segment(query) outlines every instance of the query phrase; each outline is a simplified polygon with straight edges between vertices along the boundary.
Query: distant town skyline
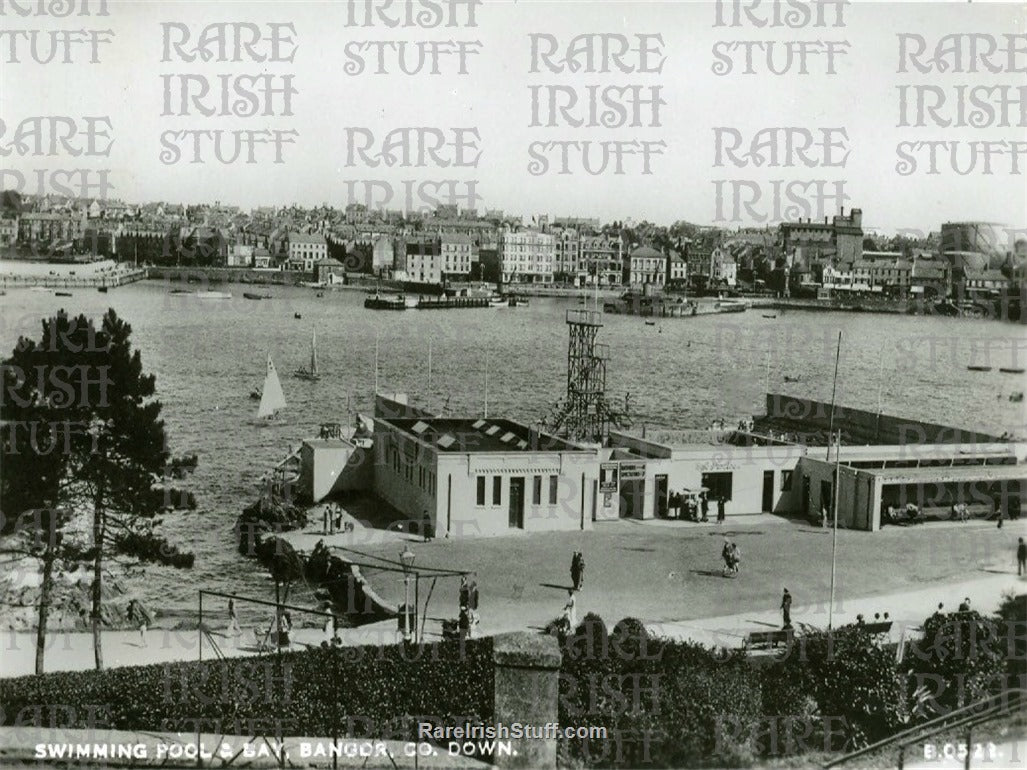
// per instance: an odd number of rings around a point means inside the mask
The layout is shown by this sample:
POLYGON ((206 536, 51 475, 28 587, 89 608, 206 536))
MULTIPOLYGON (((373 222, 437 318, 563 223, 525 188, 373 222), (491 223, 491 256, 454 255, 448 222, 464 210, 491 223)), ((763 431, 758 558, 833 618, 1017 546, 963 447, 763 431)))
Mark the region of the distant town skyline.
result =
MULTIPOLYGON (((899 174, 899 142, 958 141, 957 164, 969 163, 968 142, 1023 141, 1022 126, 992 117, 989 127, 927 127, 916 122, 938 94, 909 91, 919 86, 937 86, 946 102, 937 113, 955 120, 956 86, 1016 88, 1023 76, 1016 72, 921 72, 900 57, 900 34, 923 37, 927 62, 941 37, 970 30, 996 37, 1025 28, 1023 7, 1017 4, 915 3, 890 6, 888 27, 882 27, 873 2, 845 5, 841 25, 801 27, 717 25, 717 2, 591 4, 586 26, 578 3, 537 2, 479 4, 468 27, 469 3, 443 4, 456 24, 430 28, 389 26, 364 3, 232 3, 227 17, 224 3, 109 3, 107 16, 29 17, 18 24, 39 29, 110 29, 109 42, 97 44, 99 63, 41 64, 28 60, 24 44, 15 65, 6 42, 0 49, 8 107, 4 189, 23 175, 23 192, 36 193, 35 169, 110 169, 110 197, 132 202, 230 203, 245 208, 291 205, 341 207, 391 187, 393 198, 384 208, 405 208, 403 196, 420 185, 450 182, 462 208, 495 209, 528 218, 542 213, 669 224, 678 221, 730 229, 836 215, 841 207, 863 209, 868 232, 937 231, 945 221, 994 221, 1015 230, 1026 227, 1027 196, 1022 173, 1008 173, 1010 155, 992 155, 992 172, 925 174, 926 150, 905 149, 918 163, 915 173, 899 174), (20 120, 54 114, 110 117, 110 152, 104 156, 22 152, 11 136, 20 120), (254 146, 260 158, 280 149, 284 163, 187 163, 195 137, 169 139, 166 132, 185 131, 296 131, 282 142, 254 146), (827 49, 807 49, 809 72, 769 75, 764 48, 751 49, 761 74, 744 74, 743 41, 773 41, 780 46, 820 40, 842 41, 827 75, 827 49), (624 173, 582 173, 556 174, 561 151, 577 152, 581 146, 543 149, 533 142, 622 143, 624 173), (408 165, 369 165, 390 129, 418 127, 442 133, 446 144, 408 144, 408 165), (792 151, 790 161, 738 168, 730 158, 731 139, 741 137, 733 157, 745 158, 757 131, 773 127, 794 130, 762 148, 784 154, 805 142, 813 168, 792 151), (602 47, 618 51, 619 38, 592 39, 594 59, 579 53, 580 72, 550 71, 566 65, 570 39, 589 33, 619 34, 632 48, 621 57, 637 71, 624 73, 602 47), (374 74, 380 56, 395 69, 400 41, 438 58, 440 74, 374 74), (821 197, 797 205, 783 186, 774 206, 775 183, 821 182, 821 197), (196 45, 205 24, 239 22, 205 47, 224 61, 204 61, 196 45), (253 61, 245 44, 257 30, 262 37, 250 50, 291 61, 253 61), (569 114, 585 124, 571 127, 561 109, 577 98, 569 114), (544 157, 549 171, 534 175, 528 167, 544 157), (277 49, 268 40, 269 24, 279 24, 277 49), (835 131, 833 156, 823 139, 825 129, 835 131), (578 110, 594 92, 599 89, 594 110, 578 110), (762 199, 749 210, 743 204, 756 191, 762 199), (266 86, 258 109, 249 98, 266 86), (432 146, 449 164, 432 163, 432 146), (461 149, 453 131, 467 132, 461 149), (730 61, 731 74, 713 74, 730 61), (374 41, 394 41, 376 51, 374 41), (48 89, 33 86, 46 76, 48 89)), ((729 22, 733 4, 718 6, 729 22)))

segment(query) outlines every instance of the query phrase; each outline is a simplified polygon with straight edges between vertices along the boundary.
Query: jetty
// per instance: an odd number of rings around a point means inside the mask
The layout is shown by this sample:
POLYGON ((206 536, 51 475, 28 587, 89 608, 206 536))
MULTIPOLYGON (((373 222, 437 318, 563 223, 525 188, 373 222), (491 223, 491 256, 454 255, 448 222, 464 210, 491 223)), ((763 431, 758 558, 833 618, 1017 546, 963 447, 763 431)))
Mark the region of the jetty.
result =
POLYGON ((628 292, 616 300, 603 302, 603 311, 610 314, 620 314, 646 317, 687 318, 703 315, 744 312, 750 305, 744 300, 732 300, 726 299, 702 302, 679 297, 655 295, 649 296, 628 292))
POLYGON ((0 287, 5 289, 36 288, 67 290, 78 288, 113 288, 143 280, 146 276, 145 269, 129 265, 116 263, 112 260, 101 260, 89 263, 55 263, 14 260, 1 260, 0 265, 0 287))

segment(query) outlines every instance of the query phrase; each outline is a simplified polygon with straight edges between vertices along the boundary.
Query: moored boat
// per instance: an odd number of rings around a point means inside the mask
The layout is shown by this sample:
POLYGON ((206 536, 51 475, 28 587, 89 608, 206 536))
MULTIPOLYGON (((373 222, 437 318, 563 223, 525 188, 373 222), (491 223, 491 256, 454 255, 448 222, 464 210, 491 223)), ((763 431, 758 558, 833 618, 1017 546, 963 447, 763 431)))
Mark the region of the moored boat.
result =
POLYGON ((70 297, 73 295, 69 292, 55 291, 55 296, 66 297, 70 297))
POLYGON ((968 365, 967 369, 971 371, 992 371, 992 366, 977 365, 968 365))
POLYGON ((108 293, 108 287, 104 286, 99 286, 101 287, 97 287, 98 292, 103 293, 108 293))
POLYGON ((1023 374, 1025 371, 1025 369, 1021 367, 1000 367, 999 371, 1003 373, 1016 374, 1023 374))
POLYGON ((230 292, 208 291, 202 291, 200 292, 196 292, 194 296, 203 299, 228 299, 232 298, 232 294, 230 292))
POLYGON ((245 299, 252 300, 256 300, 271 299, 272 295, 268 293, 259 294, 259 293, 244 292, 243 295, 245 299))
POLYGON ((294 372, 294 376, 300 379, 311 381, 317 381, 321 378, 318 369, 316 345, 316 328, 312 334, 310 366, 309 369, 301 367, 294 372))
POLYGON ((365 298, 364 305, 365 309, 388 310, 404 310, 410 308, 416 307, 417 302, 416 298, 410 298, 413 304, 408 304, 408 300, 402 295, 384 295, 377 293, 375 295, 365 298))

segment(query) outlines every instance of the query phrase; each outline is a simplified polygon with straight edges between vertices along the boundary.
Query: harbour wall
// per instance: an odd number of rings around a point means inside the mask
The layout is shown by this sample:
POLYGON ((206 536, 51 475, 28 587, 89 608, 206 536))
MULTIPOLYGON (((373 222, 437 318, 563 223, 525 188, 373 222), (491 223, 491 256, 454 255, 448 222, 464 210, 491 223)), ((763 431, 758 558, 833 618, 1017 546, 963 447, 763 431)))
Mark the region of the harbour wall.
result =
MULTIPOLYGON (((998 437, 959 428, 835 405, 833 429, 842 431, 848 443, 859 443, 891 445, 924 444, 994 443, 1003 440, 998 437)), ((766 418, 775 423, 786 423, 796 426, 803 432, 821 432, 826 436, 831 426, 831 404, 782 394, 766 394, 766 418)))

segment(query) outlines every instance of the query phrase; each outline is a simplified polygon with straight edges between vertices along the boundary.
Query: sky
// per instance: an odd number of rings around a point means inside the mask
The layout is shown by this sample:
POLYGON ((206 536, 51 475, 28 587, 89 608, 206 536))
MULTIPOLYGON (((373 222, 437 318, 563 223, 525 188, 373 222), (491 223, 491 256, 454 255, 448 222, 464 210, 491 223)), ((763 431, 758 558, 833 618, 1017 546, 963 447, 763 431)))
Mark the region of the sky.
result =
MULTIPOLYGON (((5 124, 0 146, 3 187, 43 193, 77 173, 109 169, 110 197, 133 201, 223 202, 243 206, 364 202, 409 210, 439 200, 526 215, 542 214, 739 226, 772 226, 783 219, 834 215, 841 206, 862 208, 865 229, 936 231, 945 220, 980 220, 1025 226, 1027 151, 1014 158, 1005 143, 1027 141, 1016 89, 1026 81, 1023 73, 970 68, 969 38, 960 38, 961 66, 921 73, 900 58, 900 35, 921 36, 929 53, 948 34, 978 33, 977 46, 1013 44, 1027 50, 1023 3, 849 3, 839 12, 834 2, 823 5, 826 26, 772 26, 773 18, 810 5, 760 2, 751 13, 764 25, 719 26, 717 2, 566 2, 489 0, 474 7, 471 27, 467 2, 392 2, 367 26, 351 23, 385 2, 108 2, 102 16, 98 0, 90 0, 91 14, 58 18, 21 15, 6 2, 0 37, 0 111, 5 124), (182 76, 217 93, 222 77, 250 89, 267 76, 275 89, 291 88, 287 111, 282 90, 270 96, 258 91, 257 114, 217 114, 223 103, 212 96, 181 106, 182 76), (34 61, 22 35, 13 62, 11 29, 36 35, 38 57, 45 60, 53 31, 102 30, 96 63, 87 43, 74 43, 70 63, 34 61), (231 151, 238 131, 265 138, 275 131, 287 140, 276 163, 274 144, 255 145, 254 163, 218 161, 210 144, 218 133, 231 151), (17 134, 42 115, 70 118, 79 133, 52 153, 17 134), (983 113, 987 126, 936 125, 937 121, 956 120, 959 89, 993 106, 1005 86, 1009 118, 983 113), (423 128, 426 146, 411 138, 405 164, 370 166, 391 130, 423 128), (215 45, 205 48, 212 60, 184 61, 178 50, 194 53, 205 25, 228 22, 229 44, 223 61, 215 45), (279 61, 255 60, 242 45, 240 61, 232 60, 236 35, 262 34, 253 51, 266 60, 273 23, 287 39, 279 43, 279 61), (777 129, 761 156, 776 148, 779 164, 755 166, 745 152, 761 129, 777 129), (900 125, 904 92, 908 123, 915 123, 917 87, 927 100, 946 99, 928 125, 900 125), (575 40, 595 43, 592 71, 579 50, 577 71, 553 72, 575 40), (453 15, 455 26, 387 26, 408 8, 413 19, 453 15), (109 119, 110 138, 94 137, 94 154, 87 153, 85 116, 109 119), (991 142, 990 174, 980 153, 970 173, 954 172, 949 153, 966 172, 973 143, 991 142), (928 173, 929 148, 899 150, 901 142, 943 141, 936 173, 928 173), (414 68, 419 50, 428 56, 421 71, 409 75, 399 70, 400 43, 414 68), (717 153, 717 135, 738 143, 737 162, 717 153), (549 104, 573 98, 578 105, 550 121, 549 104), (593 121, 586 106, 592 93, 612 101, 616 110, 601 102, 593 121), (548 60, 532 56, 533 34, 540 50, 555 50, 548 60), (745 45, 753 50, 753 73, 745 72, 745 45), (439 75, 431 72, 431 50, 439 50, 439 75), (387 73, 376 73, 379 42, 387 73), (194 141, 202 141, 200 162, 193 162, 194 141), (799 71, 801 51, 808 52, 806 74, 799 71), (775 189, 792 195, 774 205, 775 189)), ((1012 55, 1014 67, 1027 67, 1026 50, 1012 55)), ((730 1, 719 4, 724 20, 734 11, 730 1)), ((1007 58, 991 57, 1005 71, 1007 58)))

